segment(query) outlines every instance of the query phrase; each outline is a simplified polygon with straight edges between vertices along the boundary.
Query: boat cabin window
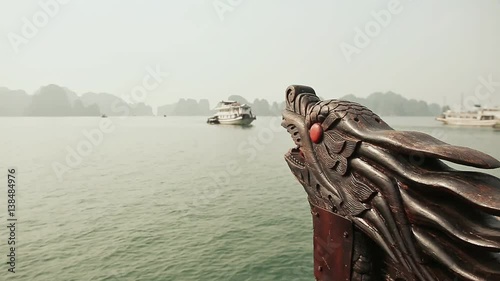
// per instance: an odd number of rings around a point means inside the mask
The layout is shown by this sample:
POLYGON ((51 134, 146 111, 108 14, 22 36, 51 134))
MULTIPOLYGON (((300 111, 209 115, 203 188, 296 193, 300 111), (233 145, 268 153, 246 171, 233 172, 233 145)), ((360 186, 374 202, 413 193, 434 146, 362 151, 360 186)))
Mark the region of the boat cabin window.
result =
POLYGON ((481 120, 494 120, 494 116, 483 116, 482 115, 481 120))

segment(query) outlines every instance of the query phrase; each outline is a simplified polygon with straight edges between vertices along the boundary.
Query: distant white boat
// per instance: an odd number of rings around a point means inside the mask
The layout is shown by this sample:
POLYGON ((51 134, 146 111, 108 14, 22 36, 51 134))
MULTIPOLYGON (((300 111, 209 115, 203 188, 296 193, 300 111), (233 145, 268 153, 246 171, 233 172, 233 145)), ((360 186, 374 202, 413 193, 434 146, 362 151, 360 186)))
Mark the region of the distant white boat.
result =
POLYGON ((440 116, 435 119, 444 123, 444 124, 462 126, 473 126, 490 127, 497 126, 500 122, 500 108, 482 108, 477 105, 478 109, 473 111, 465 111, 459 112, 448 110, 440 116))
POLYGON ((495 115, 495 118, 500 120, 500 107, 496 106, 498 107, 486 108, 484 108, 482 109, 484 113, 488 114, 492 114, 495 115))
POLYGON ((212 124, 235 125, 248 125, 252 123, 256 118, 253 114, 249 105, 245 104, 241 104, 235 101, 221 101, 215 109, 218 112, 213 116, 207 119, 207 123, 212 124))

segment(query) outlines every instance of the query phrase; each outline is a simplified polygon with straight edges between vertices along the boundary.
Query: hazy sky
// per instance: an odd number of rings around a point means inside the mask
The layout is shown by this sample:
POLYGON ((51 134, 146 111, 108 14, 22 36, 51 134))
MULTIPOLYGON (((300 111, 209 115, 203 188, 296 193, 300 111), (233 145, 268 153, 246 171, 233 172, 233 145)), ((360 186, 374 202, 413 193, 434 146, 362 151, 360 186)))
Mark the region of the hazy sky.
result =
MULTIPOLYGON (((41 86, 53 83, 66 87, 80 94, 90 91, 126 96, 148 76, 147 67, 157 68, 169 74, 157 88, 147 91, 147 103, 155 106, 173 102, 180 98, 209 98, 211 103, 236 93, 252 100, 257 97, 275 101, 283 101, 285 88, 291 84, 305 84, 314 87, 318 94, 326 98, 333 98, 351 93, 362 97, 376 91, 394 91, 407 97, 442 103, 445 96, 448 103, 459 102, 460 93, 473 96, 480 76, 500 82, 500 0, 415 0, 385 1, 319 0, 314 1, 282 0, 187 0, 183 1, 149 0, 66 0, 61 4, 55 0, 12 1, 0 0, 0 86, 33 92, 41 86), (356 27, 364 32, 368 25, 370 42, 355 42, 356 27), (341 48, 342 44, 352 46, 349 50, 357 52, 346 57, 341 48), (53 3, 42 9, 39 3, 53 3), (378 15, 380 23, 376 23, 374 13, 378 15), (35 31, 26 26, 35 25, 35 31)), ((500 88, 499 84, 492 95, 499 101, 500 88)))

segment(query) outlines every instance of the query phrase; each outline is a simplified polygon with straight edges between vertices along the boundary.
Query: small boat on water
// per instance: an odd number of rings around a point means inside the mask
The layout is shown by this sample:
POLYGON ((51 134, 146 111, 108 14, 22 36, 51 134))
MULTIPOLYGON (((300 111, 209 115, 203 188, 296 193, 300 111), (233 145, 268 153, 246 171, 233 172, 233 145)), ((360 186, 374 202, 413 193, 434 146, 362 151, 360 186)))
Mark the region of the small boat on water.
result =
POLYGON ((245 104, 241 104, 235 101, 222 101, 218 103, 216 108, 217 112, 214 116, 208 118, 207 123, 210 124, 240 125, 250 125, 257 118, 253 114, 249 105, 245 104))
POLYGON ((476 105, 477 109, 472 111, 456 111, 448 110, 435 119, 448 125, 467 126, 472 126, 491 127, 495 126, 500 123, 500 108, 482 108, 476 105))
POLYGON ((106 114, 102 114, 101 117, 103 118, 107 118, 107 115, 106 114))

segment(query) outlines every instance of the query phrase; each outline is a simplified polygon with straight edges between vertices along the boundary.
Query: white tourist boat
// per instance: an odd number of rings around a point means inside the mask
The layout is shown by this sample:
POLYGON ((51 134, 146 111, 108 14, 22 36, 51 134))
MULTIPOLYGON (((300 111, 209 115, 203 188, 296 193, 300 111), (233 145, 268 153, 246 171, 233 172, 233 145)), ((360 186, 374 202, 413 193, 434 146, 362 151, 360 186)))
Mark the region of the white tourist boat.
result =
POLYGON ((215 109, 218 112, 213 116, 208 118, 207 123, 212 124, 237 125, 249 125, 257 118, 253 114, 249 105, 245 104, 241 104, 235 101, 221 101, 215 109))
POLYGON ((495 118, 500 120, 500 107, 496 106, 498 107, 486 108, 484 108, 483 111, 485 114, 490 114, 495 115, 495 118))
POLYGON ((497 126, 500 122, 500 108, 497 107, 493 108, 482 108, 478 106, 477 110, 457 112, 457 111, 448 110, 440 116, 435 119, 444 123, 444 124, 462 126, 477 126, 490 127, 497 126))

